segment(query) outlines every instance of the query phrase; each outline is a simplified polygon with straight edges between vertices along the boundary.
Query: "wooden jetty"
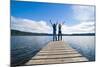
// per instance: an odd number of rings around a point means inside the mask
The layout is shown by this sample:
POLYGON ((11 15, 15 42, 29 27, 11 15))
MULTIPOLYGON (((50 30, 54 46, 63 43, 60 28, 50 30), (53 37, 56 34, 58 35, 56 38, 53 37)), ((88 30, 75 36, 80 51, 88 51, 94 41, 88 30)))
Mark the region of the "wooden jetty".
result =
POLYGON ((72 48, 67 44, 66 44, 62 41, 55 41, 53 42, 48 43, 44 48, 42 48, 34 57, 33 56, 31 60, 30 60, 26 63, 24 64, 27 65, 33 65, 48 64, 55 64, 68 63, 81 62, 85 62, 89 60, 85 57, 84 57, 78 52, 74 49, 72 48))

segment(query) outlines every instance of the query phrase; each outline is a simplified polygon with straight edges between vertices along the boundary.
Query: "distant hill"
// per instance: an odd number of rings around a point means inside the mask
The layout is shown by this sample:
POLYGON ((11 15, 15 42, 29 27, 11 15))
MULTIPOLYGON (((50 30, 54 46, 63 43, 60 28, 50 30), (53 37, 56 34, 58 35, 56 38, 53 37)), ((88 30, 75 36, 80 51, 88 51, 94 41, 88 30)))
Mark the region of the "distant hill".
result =
POLYGON ((15 30, 11 30, 11 35, 35 35, 36 36, 45 35, 43 36, 47 35, 51 35, 53 34, 43 33, 37 33, 27 32, 15 30))
MULTIPOLYGON (((53 36, 53 34, 45 33, 37 33, 27 32, 15 30, 11 30, 11 35, 14 36, 27 36, 25 35, 29 36, 33 36, 31 35, 38 36, 53 36)), ((61 34, 64 36, 95 36, 95 33, 79 33, 81 34, 77 33, 79 34, 61 34)))

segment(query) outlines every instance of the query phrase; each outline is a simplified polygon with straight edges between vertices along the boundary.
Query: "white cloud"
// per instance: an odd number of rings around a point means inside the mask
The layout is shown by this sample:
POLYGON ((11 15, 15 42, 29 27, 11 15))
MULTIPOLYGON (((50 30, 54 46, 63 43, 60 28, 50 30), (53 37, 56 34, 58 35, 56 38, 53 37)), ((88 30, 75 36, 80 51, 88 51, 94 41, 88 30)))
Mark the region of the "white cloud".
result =
MULTIPOLYGON (((52 33, 52 27, 51 26, 46 23, 48 22, 42 21, 37 21, 26 19, 18 18, 11 16, 11 29, 13 29, 23 31, 32 32, 45 33, 52 33)), ((93 22, 88 22, 90 21, 86 22, 82 22, 78 24, 71 26, 67 26, 65 23, 62 27, 62 33, 68 34, 77 33, 94 33, 95 31, 95 23, 93 22)))
POLYGON ((62 32, 65 33, 71 34, 74 33, 95 33, 95 7, 93 6, 80 6, 82 5, 79 6, 75 5, 71 7, 73 12, 72 13, 72 17, 79 22, 79 24, 75 24, 71 26, 63 25, 62 28, 62 32))
POLYGON ((77 20, 82 21, 94 21, 95 19, 95 15, 94 17, 95 11, 95 7, 93 6, 80 6, 82 5, 79 6, 75 5, 77 6, 72 6, 73 13, 73 17, 77 20))
POLYGON ((77 33, 95 33, 95 23, 93 22, 80 22, 82 23, 71 26, 63 25, 62 28, 63 31, 61 32, 70 34, 77 33))
POLYGON ((22 31, 31 32, 35 32, 42 33, 40 32, 44 33, 48 33, 47 32, 51 33, 51 31, 52 27, 51 29, 49 25, 46 25, 48 24, 44 21, 35 21, 27 19, 17 18, 16 18, 12 16, 11 17, 11 29, 19 30, 22 31))

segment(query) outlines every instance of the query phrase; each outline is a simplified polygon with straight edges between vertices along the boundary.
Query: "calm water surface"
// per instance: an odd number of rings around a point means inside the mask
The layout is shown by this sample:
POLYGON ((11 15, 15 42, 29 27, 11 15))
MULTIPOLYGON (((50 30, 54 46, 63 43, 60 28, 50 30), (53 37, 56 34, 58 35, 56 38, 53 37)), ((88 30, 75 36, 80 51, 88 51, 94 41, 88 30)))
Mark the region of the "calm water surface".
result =
MULTIPOLYGON (((22 61, 23 63, 26 59, 28 60, 33 56, 43 47, 49 42, 52 41, 52 36, 12 36, 11 39, 11 64, 18 65, 18 64, 22 64, 22 61)), ((69 44, 70 46, 74 48, 83 55, 89 59, 89 61, 94 61, 95 59, 95 36, 63 36, 63 41, 64 39, 65 43, 69 44)))

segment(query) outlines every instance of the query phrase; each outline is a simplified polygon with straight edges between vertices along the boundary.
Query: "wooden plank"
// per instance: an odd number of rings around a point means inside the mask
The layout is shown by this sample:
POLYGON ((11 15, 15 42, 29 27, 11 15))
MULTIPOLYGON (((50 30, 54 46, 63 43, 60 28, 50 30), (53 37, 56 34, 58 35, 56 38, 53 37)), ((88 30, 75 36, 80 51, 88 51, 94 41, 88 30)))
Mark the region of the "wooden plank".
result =
POLYGON ((41 59, 54 58, 58 58, 71 57, 82 56, 81 54, 70 54, 66 55, 62 54, 64 55, 43 55, 45 56, 41 55, 43 56, 38 55, 32 58, 33 59, 41 59))
POLYGON ((28 61, 25 65, 30 65, 45 64, 51 64, 64 63, 77 62, 88 61, 88 59, 84 57, 78 52, 74 49, 72 48, 67 44, 66 44, 62 41, 54 41, 56 42, 51 42, 46 45, 45 47, 40 50, 41 51, 37 53, 36 56, 32 57, 32 59, 28 61))
POLYGON ((73 50, 51 50, 53 51, 49 50, 45 51, 47 50, 43 51, 45 50, 39 52, 42 52, 40 53, 45 52, 49 52, 47 53, 52 52, 73 52, 73 50))
POLYGON ((64 54, 62 55, 66 54, 64 55, 69 54, 78 54, 78 52, 58 52, 60 53, 54 52, 56 53, 52 52, 54 53, 39 53, 36 55, 60 55, 64 54))
POLYGON ((60 63, 58 64, 63 63, 71 63, 80 62, 84 62, 88 61, 86 58, 82 57, 76 57, 74 58, 64 58, 52 59, 45 59, 47 60, 43 59, 35 60, 31 60, 27 63, 26 64, 26 65, 30 65, 43 64, 56 64, 60 63))

